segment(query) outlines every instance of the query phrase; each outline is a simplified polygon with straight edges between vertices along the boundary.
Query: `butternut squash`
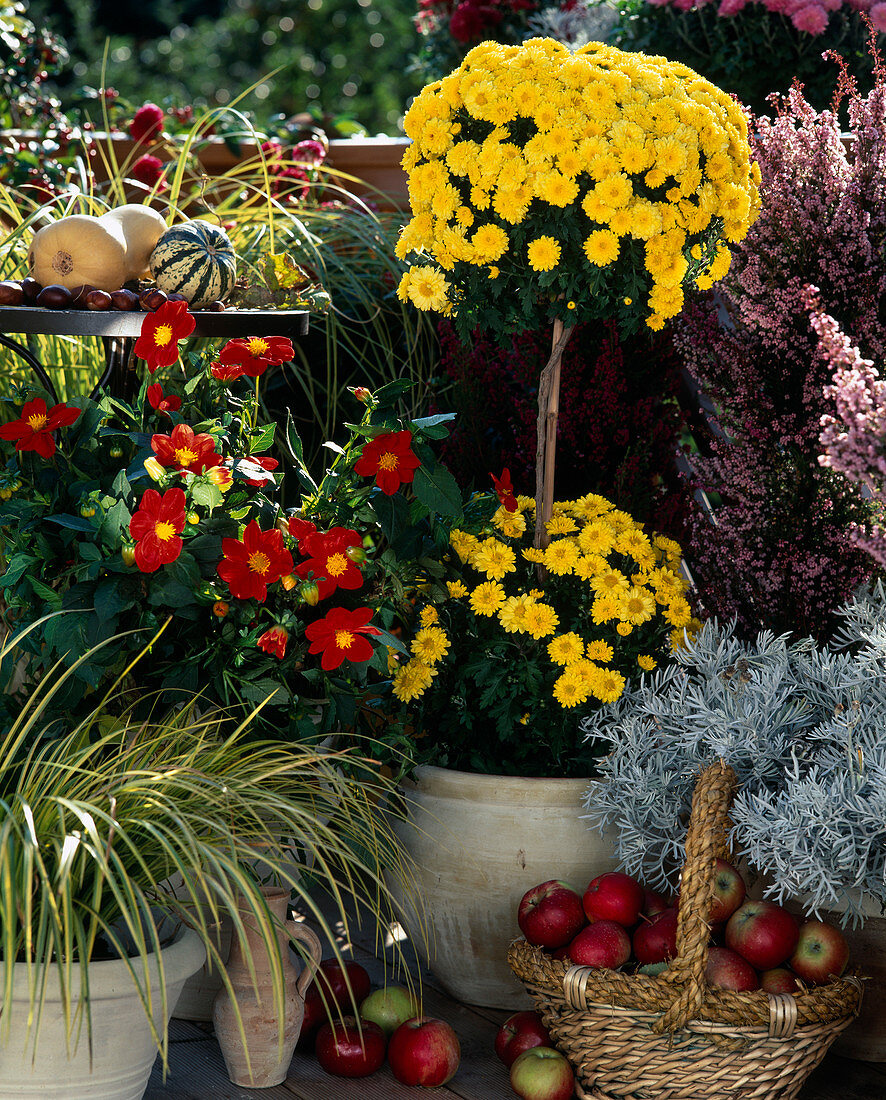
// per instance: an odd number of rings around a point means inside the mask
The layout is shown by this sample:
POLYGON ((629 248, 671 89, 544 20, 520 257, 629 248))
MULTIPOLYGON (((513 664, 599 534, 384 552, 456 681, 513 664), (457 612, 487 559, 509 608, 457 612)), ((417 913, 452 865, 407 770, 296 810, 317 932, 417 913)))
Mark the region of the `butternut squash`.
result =
POLYGON ((39 283, 45 285, 56 284, 71 289, 87 284, 106 291, 118 290, 128 277, 127 251, 126 240, 121 223, 115 220, 104 221, 89 215, 68 215, 40 228, 34 235, 28 254, 29 274, 39 283))
POLYGON ((167 228, 165 220, 160 213, 146 205, 133 203, 109 210, 98 219, 102 224, 118 223, 122 229, 126 241, 128 278, 133 279, 145 278, 149 276, 149 258, 158 241, 167 228))

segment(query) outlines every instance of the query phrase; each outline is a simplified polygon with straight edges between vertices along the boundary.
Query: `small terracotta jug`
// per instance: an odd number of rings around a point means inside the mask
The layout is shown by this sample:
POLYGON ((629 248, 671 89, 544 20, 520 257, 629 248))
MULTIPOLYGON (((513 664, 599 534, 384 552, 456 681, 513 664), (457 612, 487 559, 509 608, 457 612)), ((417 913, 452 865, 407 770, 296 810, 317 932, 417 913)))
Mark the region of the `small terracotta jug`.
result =
POLYGON ((263 888, 269 909, 279 924, 277 932, 281 952, 285 990, 284 1003, 284 1040, 281 1048, 272 988, 272 968, 265 945, 250 909, 245 906, 239 910, 246 934, 246 951, 235 932, 227 967, 246 1040, 244 1044, 231 994, 223 986, 213 1003, 213 1022, 230 1080, 237 1085, 253 1088, 273 1087, 285 1080, 302 1025, 305 992, 315 973, 322 956, 321 944, 316 935, 304 925, 286 918, 289 893, 276 888, 263 888), (299 940, 307 945, 311 957, 299 974, 290 961, 289 940, 299 940), (256 974, 259 996, 251 977, 247 959, 250 955, 256 974))

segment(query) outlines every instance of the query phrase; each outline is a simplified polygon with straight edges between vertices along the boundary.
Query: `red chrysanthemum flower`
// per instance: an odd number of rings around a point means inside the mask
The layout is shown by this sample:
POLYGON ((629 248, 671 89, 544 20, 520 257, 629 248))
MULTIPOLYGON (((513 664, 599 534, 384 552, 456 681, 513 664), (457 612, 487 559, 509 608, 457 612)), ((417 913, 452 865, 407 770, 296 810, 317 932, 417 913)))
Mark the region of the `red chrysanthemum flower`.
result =
POLYGON ((502 472, 501 478, 496 478, 496 475, 490 473, 500 504, 509 512, 515 512, 518 508, 518 503, 513 491, 509 469, 505 468, 502 472))
POLYGON ((215 361, 210 366, 210 374, 217 380, 223 382, 227 382, 235 380, 243 376, 243 371, 239 363, 223 363, 219 361, 215 361))
POLYGON ((228 584, 233 596, 239 599, 255 598, 263 603, 266 598, 268 585, 293 571, 293 562, 290 552, 283 546, 283 534, 276 528, 263 533, 254 519, 246 528, 242 539, 224 538, 222 543, 223 559, 217 566, 218 575, 228 584))
POLYGON ((146 391, 149 403, 157 412, 168 415, 172 411, 178 411, 181 407, 181 397, 174 395, 164 395, 161 384, 155 383, 148 387, 146 391))
POLYGON ((367 442, 361 449, 361 455, 354 467, 354 471, 361 476, 375 476, 377 486, 387 495, 393 495, 402 483, 413 482, 415 470, 421 465, 420 461, 411 449, 412 434, 409 430, 392 433, 384 433, 367 442))
POLYGON ((304 552, 310 557, 296 567, 295 572, 300 578, 307 578, 312 574, 318 587, 319 599, 325 599, 338 589, 353 590, 360 588, 363 583, 363 574, 348 554, 348 547, 362 548, 362 539, 356 531, 335 526, 327 532, 308 535, 304 542, 304 552))
POLYGON ((157 138, 161 133, 165 116, 163 108, 149 101, 137 110, 129 126, 129 132, 135 142, 144 142, 157 138))
POLYGON ((350 611, 340 607, 333 609, 322 619, 309 624, 304 634, 312 644, 309 649, 310 654, 322 653, 321 668, 325 671, 330 671, 340 666, 345 659, 355 662, 367 661, 372 655, 373 647, 366 635, 380 635, 380 631, 369 623, 373 611, 366 607, 350 611))
POLYGON ((292 515, 288 520, 288 526, 290 535, 298 541, 298 551, 304 555, 308 555, 308 539, 313 535, 317 533, 316 525, 311 521, 302 519, 292 515))
POLYGON ((189 336, 194 330, 195 320, 188 310, 188 303, 184 301, 167 301, 154 312, 146 314, 142 324, 140 334, 133 350, 135 355, 146 362, 150 372, 154 373, 159 367, 171 366, 179 358, 178 343, 189 336))
POLYGON ((252 337, 230 340, 221 350, 218 361, 224 365, 238 365, 243 375, 253 378, 260 376, 269 366, 291 361, 295 353, 291 342, 287 337, 252 337))
POLYGON ((135 548, 135 563, 142 572, 154 572, 162 565, 175 561, 181 553, 183 542, 179 536, 185 526, 185 492, 178 487, 167 490, 162 496, 153 488, 144 491, 138 509, 132 517, 129 527, 130 533, 137 541, 135 548))
POLYGON ((189 425, 179 424, 173 428, 171 435, 156 434, 152 436, 151 446, 154 451, 158 462, 165 467, 188 470, 196 474, 222 464, 222 457, 215 452, 215 441, 212 436, 206 433, 195 433, 189 425))
POLYGON ((129 170, 129 176, 133 180, 159 192, 166 190, 168 186, 165 176, 164 162, 157 157, 146 153, 134 162, 129 170))
POLYGON ((57 404, 48 410, 45 400, 37 397, 23 405, 20 418, 0 426, 0 438, 10 442, 15 441, 17 452, 34 451, 44 458, 49 460, 55 452, 56 444, 52 432, 59 428, 69 426, 79 417, 81 410, 64 404, 57 404))
POLYGON ((264 632, 257 640, 257 646, 269 654, 275 655, 282 660, 285 655, 286 647, 289 635, 287 630, 283 626, 277 625, 264 632))

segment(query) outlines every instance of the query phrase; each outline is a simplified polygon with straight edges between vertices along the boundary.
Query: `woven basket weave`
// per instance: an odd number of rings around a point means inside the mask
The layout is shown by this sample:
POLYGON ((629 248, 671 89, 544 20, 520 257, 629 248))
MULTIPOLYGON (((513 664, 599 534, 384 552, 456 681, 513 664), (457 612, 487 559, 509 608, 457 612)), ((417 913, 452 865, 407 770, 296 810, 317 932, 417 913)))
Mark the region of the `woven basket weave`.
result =
POLYGON ((686 843, 686 858, 681 877, 676 956, 662 976, 651 976, 572 966, 519 939, 510 946, 508 957, 512 969, 526 986, 558 1048, 568 1057, 576 1072, 578 1096, 586 1100, 792 1100, 833 1041, 858 1013, 863 988, 858 977, 845 978, 795 995, 713 989, 705 981, 714 870, 717 855, 726 855, 728 812, 737 783, 733 770, 720 762, 706 769, 697 781, 686 843))

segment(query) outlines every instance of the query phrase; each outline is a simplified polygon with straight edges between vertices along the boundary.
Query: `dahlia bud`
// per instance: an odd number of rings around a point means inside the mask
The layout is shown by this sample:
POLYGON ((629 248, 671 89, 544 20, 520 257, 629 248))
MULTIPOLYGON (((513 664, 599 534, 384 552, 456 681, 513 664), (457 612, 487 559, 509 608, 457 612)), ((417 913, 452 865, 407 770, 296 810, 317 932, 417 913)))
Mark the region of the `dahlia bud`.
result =
POLYGON ((292 574, 288 574, 280 577, 280 582, 285 591, 291 591, 298 583, 298 578, 292 574))
POLYGON ((229 608, 229 604, 223 600, 216 600, 212 607, 212 612, 214 616, 220 619, 224 618, 228 614, 229 608))
POLYGON ((304 581, 299 589, 299 593, 303 601, 310 606, 316 606, 319 601, 319 588, 315 581, 304 581))
POLYGON ((135 562, 135 547, 130 545, 124 545, 121 549, 121 558, 126 566, 132 566, 135 562))
POLYGON ((351 545, 345 548, 345 553, 350 561, 359 566, 365 562, 367 557, 366 551, 360 546, 351 545))
POLYGON ((166 471, 156 458, 151 457, 145 460, 144 465, 145 470, 154 481, 160 481, 166 478, 166 471))
POLYGON ((363 404, 369 404, 372 395, 369 389, 363 386, 358 386, 353 391, 355 398, 363 404))

